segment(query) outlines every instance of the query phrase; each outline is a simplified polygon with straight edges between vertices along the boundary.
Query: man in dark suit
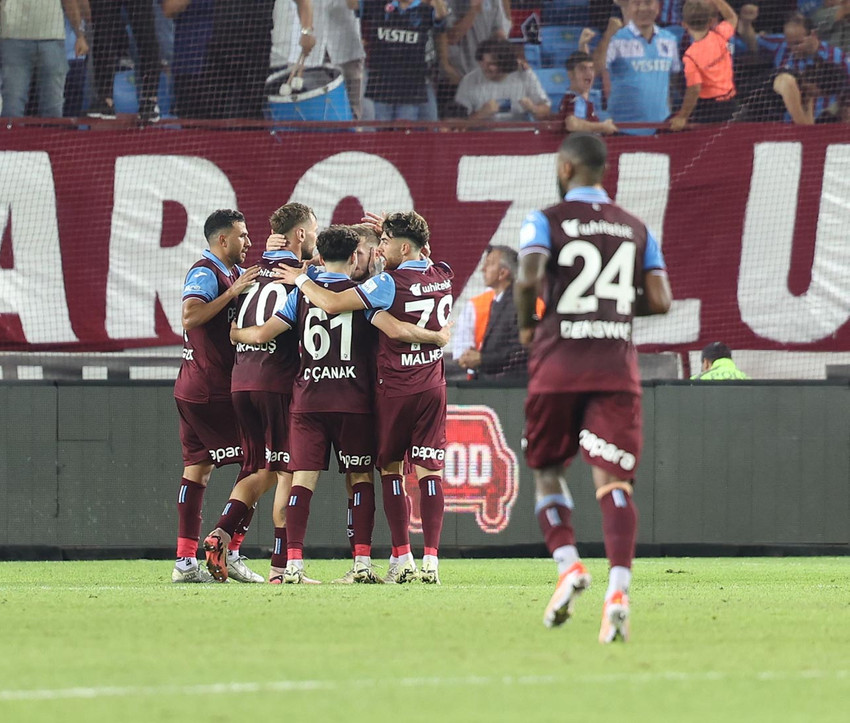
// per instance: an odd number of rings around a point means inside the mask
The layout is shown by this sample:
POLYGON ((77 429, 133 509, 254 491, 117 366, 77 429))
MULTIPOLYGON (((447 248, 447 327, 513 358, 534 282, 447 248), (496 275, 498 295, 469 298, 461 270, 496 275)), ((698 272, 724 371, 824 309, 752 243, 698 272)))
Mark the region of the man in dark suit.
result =
POLYGON ((507 246, 490 246, 484 262, 483 272, 486 283, 494 292, 483 340, 479 349, 470 348, 457 360, 461 368, 474 370, 476 378, 483 380, 525 378, 528 352, 518 341, 517 321, 513 298, 513 285, 517 270, 517 252, 507 246))

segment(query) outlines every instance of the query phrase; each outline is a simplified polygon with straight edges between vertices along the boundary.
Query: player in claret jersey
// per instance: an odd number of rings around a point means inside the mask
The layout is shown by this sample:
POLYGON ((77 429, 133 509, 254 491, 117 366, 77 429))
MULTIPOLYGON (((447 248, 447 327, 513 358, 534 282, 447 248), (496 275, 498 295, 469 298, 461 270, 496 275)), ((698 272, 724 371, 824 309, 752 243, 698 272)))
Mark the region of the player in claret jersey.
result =
POLYGON ((209 248, 187 274, 183 294, 182 317, 184 336, 183 359, 174 390, 174 394, 180 417, 180 434, 184 467, 178 499, 178 526, 177 559, 172 574, 172 582, 211 582, 212 578, 199 566, 196 558, 200 533, 203 496, 214 467, 242 462, 242 457, 230 394, 234 350, 229 338, 230 324, 235 315, 237 296, 252 284, 259 271, 257 267, 241 270, 251 244, 243 215, 239 211, 226 209, 213 212, 205 222, 204 232, 209 248))
MULTIPOLYGON (((442 471, 445 453, 446 393, 442 350, 438 345, 402 342, 381 334, 379 338, 375 403, 378 426, 378 465, 381 471, 384 508, 391 532, 393 555, 385 582, 402 583, 420 578, 424 583, 439 584, 438 551, 443 519, 442 471), (403 468, 406 453, 415 466, 421 493, 420 504, 424 537, 424 558, 420 577, 411 553, 409 535, 409 512, 403 488, 403 468)), ((287 282, 295 282, 311 302, 329 313, 365 309, 373 324, 378 324, 383 312, 426 329, 438 331, 448 324, 452 304, 451 269, 444 263, 433 264, 420 256, 428 245, 430 234, 426 221, 414 211, 391 214, 383 220, 380 251, 388 270, 354 288, 336 293, 312 282, 303 274, 296 278, 291 270, 280 271, 287 282)))
POLYGON ((564 476, 564 468, 580 450, 591 469, 603 520, 603 533, 610 570, 599 641, 628 640, 629 590, 637 527, 637 511, 631 495, 642 444, 640 385, 636 351, 631 339, 634 314, 666 313, 673 301, 659 244, 641 221, 613 203, 601 187, 608 154, 604 142, 592 134, 572 134, 560 145, 556 172, 564 201, 529 216, 521 228, 519 277, 514 288, 521 341, 531 343, 524 451, 536 481, 536 513, 549 551, 559 566, 560 579, 542 618, 549 628, 568 620, 577 596, 590 585, 590 577, 578 556, 570 518, 573 504, 564 476), (534 315, 538 293, 545 301, 545 312, 538 322, 534 315))
MULTIPOLYGON (((285 566, 286 544, 285 515, 280 510, 288 499, 291 476, 289 469, 289 410, 294 379, 299 365, 298 340, 292 334, 269 339, 259 344, 237 344, 231 387, 243 454, 242 477, 234 488, 215 528, 204 539, 208 570, 216 580, 225 581, 230 577, 241 582, 263 582, 263 577, 249 570, 233 550, 240 544, 259 498, 276 483, 275 532, 274 565, 285 566)), ((316 245, 317 221, 311 207, 298 203, 290 203, 276 210, 270 219, 272 238, 286 244, 286 249, 265 252, 260 260, 257 280, 240 296, 235 323, 239 328, 264 323, 284 303, 289 290, 272 274, 279 264, 288 264, 300 269, 302 259, 312 258, 316 245)))
MULTIPOLYGON (((284 583, 314 582, 304 576, 303 545, 311 499, 321 470, 328 469, 330 446, 334 446, 341 471, 351 475, 355 501, 353 509, 355 555, 354 582, 378 582, 371 565, 371 539, 375 512, 372 472, 375 455, 375 427, 372 413, 375 331, 362 312, 328 313, 314 305, 297 290, 289 295, 283 309, 262 326, 232 330, 231 337, 239 343, 261 344, 288 329, 297 329, 301 344, 301 362, 294 386, 290 429, 291 467, 294 473, 287 511, 288 564, 281 574, 284 583)), ((326 270, 316 277, 314 284, 333 293, 357 286, 347 275, 357 265, 358 234, 348 226, 332 226, 319 235, 318 248, 326 270)), ((390 314, 381 314, 373 323, 390 337, 410 342, 445 344, 448 340, 448 330, 433 331, 412 324, 399 322, 390 314)))

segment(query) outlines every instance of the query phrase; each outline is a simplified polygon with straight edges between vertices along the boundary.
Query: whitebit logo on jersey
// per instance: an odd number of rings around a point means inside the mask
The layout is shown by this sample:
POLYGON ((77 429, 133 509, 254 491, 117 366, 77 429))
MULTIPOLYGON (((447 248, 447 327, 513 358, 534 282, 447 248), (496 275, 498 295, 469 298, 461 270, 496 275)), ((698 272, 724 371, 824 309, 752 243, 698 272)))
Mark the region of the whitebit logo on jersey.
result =
POLYGON ((410 291, 413 295, 418 297, 430 293, 445 291, 451 289, 451 280, 445 280, 447 281, 433 282, 423 286, 420 282, 415 283, 410 286, 410 291))
POLYGON ((569 219, 561 222, 561 227, 564 233, 570 237, 575 238, 598 235, 606 235, 631 239, 634 235, 634 231, 632 227, 624 224, 612 223, 602 220, 594 220, 587 223, 580 223, 578 219, 569 219))

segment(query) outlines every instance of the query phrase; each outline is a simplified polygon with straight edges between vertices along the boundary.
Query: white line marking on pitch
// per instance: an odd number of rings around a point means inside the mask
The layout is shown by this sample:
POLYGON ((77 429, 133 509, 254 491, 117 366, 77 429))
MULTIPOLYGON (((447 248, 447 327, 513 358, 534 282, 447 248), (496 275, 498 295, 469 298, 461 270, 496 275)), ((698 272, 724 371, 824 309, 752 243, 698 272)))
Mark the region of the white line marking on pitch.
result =
POLYGON ((272 692, 306 692, 382 686, 390 683, 407 687, 485 686, 489 685, 512 686, 532 686, 565 683, 595 683, 608 684, 616 682, 631 683, 721 681, 730 678, 748 677, 760 681, 785 681, 822 679, 829 680, 850 678, 850 670, 803 670, 799 671, 757 671, 748 675, 738 672, 709 671, 690 673, 678 672, 602 674, 595 675, 573 676, 568 679, 560 676, 478 676, 456 677, 417 677, 388 680, 373 679, 344 681, 324 680, 288 680, 261 682, 238 682, 181 686, 168 685, 158 686, 91 687, 22 690, 0 690, 0 701, 33 701, 141 696, 146 697, 172 695, 177 696, 272 692))

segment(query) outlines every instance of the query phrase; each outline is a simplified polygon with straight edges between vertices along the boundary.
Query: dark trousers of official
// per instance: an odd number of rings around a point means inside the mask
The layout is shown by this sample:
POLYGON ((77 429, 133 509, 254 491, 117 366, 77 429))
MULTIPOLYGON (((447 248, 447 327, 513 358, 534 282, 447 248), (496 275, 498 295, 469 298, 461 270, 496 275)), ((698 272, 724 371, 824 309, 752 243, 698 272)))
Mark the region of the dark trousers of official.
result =
POLYGON ((93 30, 92 45, 92 55, 95 91, 99 99, 112 98, 114 77, 117 61, 128 45, 125 22, 122 16, 122 7, 125 11, 138 51, 139 63, 135 70, 139 99, 156 97, 159 81, 160 55, 151 0, 90 0, 93 30))

